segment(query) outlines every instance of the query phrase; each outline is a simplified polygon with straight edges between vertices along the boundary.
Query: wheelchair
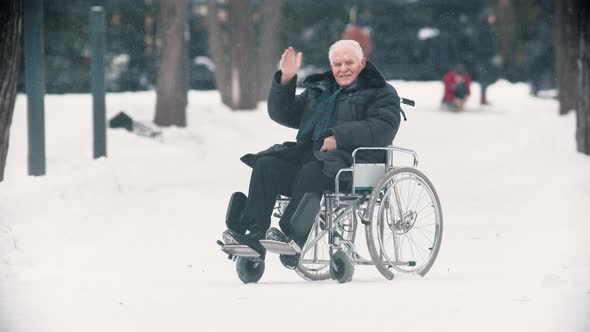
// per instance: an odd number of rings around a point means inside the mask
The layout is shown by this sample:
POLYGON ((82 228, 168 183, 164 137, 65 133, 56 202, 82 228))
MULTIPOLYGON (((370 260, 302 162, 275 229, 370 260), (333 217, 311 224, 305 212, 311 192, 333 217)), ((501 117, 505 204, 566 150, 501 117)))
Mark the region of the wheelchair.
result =
MULTIPOLYGON (((340 170, 336 175, 334 192, 327 192, 320 196, 320 210, 318 214, 306 217, 314 219, 306 242, 301 248, 293 241, 287 243, 270 240, 259 241, 269 252, 284 255, 299 255, 299 261, 295 269, 298 275, 309 281, 332 279, 344 283, 352 281, 355 265, 373 265, 388 280, 394 279, 394 273, 408 273, 423 276, 433 267, 441 245, 443 228, 443 216, 439 198, 434 187, 428 178, 417 169, 418 157, 416 151, 390 146, 386 147, 360 147, 352 153, 353 162, 351 166, 340 170), (356 154, 363 150, 382 150, 386 152, 386 163, 375 164, 356 163, 356 154), (365 240, 370 257, 362 257, 356 249, 356 236, 360 224, 365 225, 365 240), (340 176, 349 172, 352 179, 351 189, 346 192, 340 190, 340 176), (393 163, 396 155, 404 155, 411 158, 412 166, 399 166, 393 163)), ((230 259, 235 260, 238 277, 245 283, 258 282, 264 273, 265 263, 255 251, 246 246, 228 244, 218 241, 222 251, 228 254, 230 259)), ((274 216, 280 218, 289 202, 289 197, 278 196, 274 209, 274 216)), ((312 193, 307 193, 302 202, 312 193)))

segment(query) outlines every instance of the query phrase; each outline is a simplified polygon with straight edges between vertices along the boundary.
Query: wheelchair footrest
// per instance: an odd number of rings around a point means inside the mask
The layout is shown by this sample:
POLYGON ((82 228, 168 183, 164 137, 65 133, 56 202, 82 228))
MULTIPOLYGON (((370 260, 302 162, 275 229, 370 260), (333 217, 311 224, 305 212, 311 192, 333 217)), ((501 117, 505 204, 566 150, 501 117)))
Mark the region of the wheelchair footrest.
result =
POLYGON ((258 252, 251 248, 245 245, 235 244, 228 244, 221 247, 221 250, 229 255, 240 257, 259 257, 260 255, 258 252))
POLYGON ((269 240, 264 239, 260 241, 261 245, 265 247, 267 251, 278 254, 283 255, 296 255, 300 253, 301 249, 293 240, 288 243, 282 242, 281 241, 269 240))

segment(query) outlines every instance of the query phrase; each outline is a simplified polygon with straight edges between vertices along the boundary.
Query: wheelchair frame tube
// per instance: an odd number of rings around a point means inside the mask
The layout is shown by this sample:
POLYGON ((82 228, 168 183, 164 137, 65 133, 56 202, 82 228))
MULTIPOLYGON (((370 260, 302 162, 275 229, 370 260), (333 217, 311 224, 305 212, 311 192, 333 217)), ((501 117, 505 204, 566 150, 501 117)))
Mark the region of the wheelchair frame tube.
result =
POLYGON ((412 150, 391 146, 386 147, 360 147, 354 150, 352 154, 353 160, 353 168, 356 163, 356 155, 358 151, 363 150, 384 150, 388 152, 387 157, 387 162, 386 160, 388 166, 393 167, 393 153, 394 151, 408 154, 412 155, 413 159, 413 166, 415 169, 418 165, 418 156, 416 152, 412 150))
MULTIPOLYGON (((416 152, 412 150, 391 146, 387 147, 360 147, 356 149, 352 152, 353 162, 352 167, 344 168, 340 169, 337 174, 335 178, 335 202, 336 206, 339 206, 340 202, 339 196, 340 198, 339 185, 340 175, 344 172, 351 172, 354 178, 354 167, 356 163, 356 155, 358 151, 365 150, 379 150, 387 152, 386 161, 387 171, 393 167, 393 152, 399 152, 411 155, 413 158, 413 166, 415 169, 418 165, 418 156, 416 152)), ((355 189, 353 183, 352 191, 352 195, 356 194, 355 189)))
MULTIPOLYGON (((340 192, 339 194, 339 183, 340 175, 344 172, 349 172, 353 173, 353 168, 343 168, 338 171, 336 176, 335 179, 335 202, 336 206, 339 206, 340 202, 339 201, 340 192)), ((354 192, 354 187, 353 189, 353 194, 354 192)))

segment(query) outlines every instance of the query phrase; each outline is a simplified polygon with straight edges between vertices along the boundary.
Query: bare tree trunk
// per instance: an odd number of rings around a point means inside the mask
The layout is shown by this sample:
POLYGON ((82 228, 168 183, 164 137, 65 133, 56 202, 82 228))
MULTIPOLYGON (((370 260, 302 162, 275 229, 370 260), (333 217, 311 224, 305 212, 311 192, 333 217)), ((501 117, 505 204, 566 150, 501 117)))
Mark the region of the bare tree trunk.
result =
POLYGON ((576 129, 576 134, 577 150, 582 153, 590 155, 590 5, 587 1, 579 0, 575 9, 577 16, 577 31, 579 43, 579 54, 577 63, 578 67, 578 97, 576 111, 577 122, 576 129))
POLYGON ((258 60, 259 75, 257 76, 259 87, 258 100, 267 100, 270 88, 272 76, 277 69, 281 53, 280 46, 280 39, 282 15, 282 1, 272 0, 263 0, 261 6, 261 11, 260 15, 261 19, 259 27, 260 31, 259 36, 259 55, 258 60))
POLYGON ((230 107, 233 109, 256 109, 258 98, 258 87, 260 78, 256 75, 258 66, 257 49, 254 25, 252 21, 253 13, 253 0, 229 0, 229 19, 231 42, 231 102, 230 107))
POLYGON ((509 0, 497 0, 496 6, 497 22, 495 25, 497 33, 497 44, 498 52, 502 57, 503 61, 501 77, 509 77, 507 74, 511 72, 514 68, 519 66, 514 63, 515 56, 513 55, 520 46, 517 36, 517 19, 513 3, 509 0))
POLYGON ((185 40, 184 42, 186 0, 162 0, 160 3, 159 26, 159 39, 161 44, 160 53, 160 63, 157 90, 156 111, 154 122, 160 126, 169 126, 174 125, 182 127, 186 126, 187 89, 184 66, 185 61, 184 54, 185 40))
POLYGON ((10 129, 16 96, 16 87, 19 73, 20 63, 20 57, 22 46, 23 9, 21 0, 15 0, 11 1, 0 1, 0 98, 0 182, 4 177, 4 172, 9 145, 10 129))
MULTIPOLYGON (((271 40, 276 39, 276 43, 262 44, 258 42, 255 18, 256 14, 254 6, 261 2, 254 0, 229 0, 222 5, 218 0, 208 0, 208 27, 209 47, 215 66, 215 73, 216 85, 221 95, 222 102, 235 110, 255 109, 260 98, 261 90, 265 90, 264 100, 268 92, 270 77, 275 68, 278 55, 278 29, 264 23, 264 30, 259 32, 268 37, 261 37, 261 40, 271 40), (260 55, 263 50, 272 54, 273 60, 269 61, 265 60, 263 67, 267 68, 262 74, 260 70, 261 64, 260 55), (267 86, 261 88, 261 84, 267 86)), ((262 3, 262 11, 277 11, 273 8, 280 8, 280 0, 268 0, 262 3)), ((269 19, 274 26, 278 26, 280 17, 273 17, 269 19)))
POLYGON ((227 24, 227 8, 218 9, 217 0, 208 0, 207 4, 208 12, 207 18, 208 26, 208 31, 209 49, 213 60, 215 64, 215 70, 214 74, 217 88, 220 93, 223 104, 230 105, 231 101, 231 97, 230 58, 227 52, 229 48, 229 35, 225 25, 227 24))
POLYGON ((555 0, 555 4, 557 21, 556 27, 557 33, 557 41, 555 49, 556 54, 559 97, 559 114, 563 115, 576 108, 576 102, 577 92, 576 88, 577 82, 577 66, 576 61, 578 54, 578 42, 575 24, 570 23, 575 20, 574 4, 575 0, 555 0))

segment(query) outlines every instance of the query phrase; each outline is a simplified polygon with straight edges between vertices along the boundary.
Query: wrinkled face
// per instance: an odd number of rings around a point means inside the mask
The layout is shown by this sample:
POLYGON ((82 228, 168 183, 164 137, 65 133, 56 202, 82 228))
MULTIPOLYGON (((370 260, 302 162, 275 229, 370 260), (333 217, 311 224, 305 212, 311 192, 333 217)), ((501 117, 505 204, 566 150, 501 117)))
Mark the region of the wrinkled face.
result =
POLYGON ((360 73, 364 68, 366 64, 366 58, 359 59, 358 57, 352 49, 347 47, 341 47, 332 51, 331 62, 331 66, 332 72, 338 85, 342 87, 346 87, 354 83, 360 73))

